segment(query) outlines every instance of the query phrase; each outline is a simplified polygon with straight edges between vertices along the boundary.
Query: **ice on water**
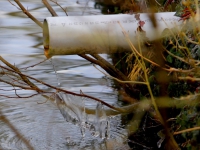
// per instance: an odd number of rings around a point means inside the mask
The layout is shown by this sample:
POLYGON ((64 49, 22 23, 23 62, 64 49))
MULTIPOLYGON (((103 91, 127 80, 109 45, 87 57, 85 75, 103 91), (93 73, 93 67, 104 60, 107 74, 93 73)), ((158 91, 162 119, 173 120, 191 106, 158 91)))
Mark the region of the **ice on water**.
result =
POLYGON ((102 139, 109 137, 108 134, 109 136, 108 130, 109 132, 109 122, 108 118, 109 119, 106 115, 106 114, 104 110, 104 105, 103 107, 102 103, 98 102, 96 106, 96 119, 95 117, 96 133, 97 131, 102 139))
POLYGON ((99 102, 95 102, 94 105, 95 114, 86 114, 85 110, 86 106, 85 102, 86 100, 84 98, 67 94, 60 92, 56 94, 55 99, 59 109, 61 113, 66 120, 66 121, 79 126, 80 128, 81 133, 84 138, 85 134, 85 130, 89 130, 92 136, 97 137, 101 137, 99 138, 105 139, 109 138, 110 134, 110 121, 108 116, 106 116, 105 110, 103 105, 99 102))

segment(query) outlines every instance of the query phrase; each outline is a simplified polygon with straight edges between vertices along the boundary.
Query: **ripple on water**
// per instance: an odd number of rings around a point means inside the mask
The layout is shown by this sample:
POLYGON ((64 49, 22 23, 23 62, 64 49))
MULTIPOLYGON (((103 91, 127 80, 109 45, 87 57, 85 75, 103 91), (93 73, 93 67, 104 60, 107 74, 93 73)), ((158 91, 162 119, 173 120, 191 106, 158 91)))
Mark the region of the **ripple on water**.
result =
MULTIPOLYGON (((104 140, 91 136, 90 132, 87 130, 83 139, 79 127, 65 121, 57 107, 53 102, 49 101, 43 104, 39 104, 36 102, 43 102, 47 100, 40 96, 36 96, 28 99, 7 99, 3 97, 0 97, 0 109, 3 114, 24 138, 37 150, 73 150, 82 149, 86 150, 113 149, 117 147, 123 149, 128 149, 124 143, 126 132, 121 126, 121 117, 117 116, 110 119, 111 129, 111 135, 110 139, 104 140)), ((19 10, 13 6, 6 0, 0 0, 0 13, 1 17, 0 22, 0 53, 6 60, 20 68, 23 68, 35 64, 44 60, 42 41, 42 30, 38 27, 19 10)), ((111 104, 115 104, 117 99, 116 95, 103 79, 103 75, 96 70, 93 66, 83 59, 77 56, 59 56, 55 57, 55 64, 58 71, 58 77, 60 78, 61 86, 72 91, 78 92, 82 89, 85 94, 90 94, 96 97, 101 97, 109 103, 111 104)), ((0 120, 0 149, 7 150, 29 150, 24 143, 22 139, 13 132, 9 125, 2 120, 0 120)), ((32 68, 25 69, 21 69, 24 73, 46 82, 52 85, 57 85, 57 81, 51 65, 48 61, 32 68)), ((97 14, 101 11, 93 9, 94 1, 80 0, 78 5, 75 1, 70 1, 58 0, 62 5, 68 8, 68 15, 86 15, 97 14)), ((40 0, 31 1, 23 0, 22 2, 41 22, 45 17, 50 16, 40 0)), ((34 93, 33 92, 24 90, 18 93, 21 96, 26 96, 34 93)), ((58 6, 53 5, 54 7, 59 14, 60 15, 65 15, 58 6)), ((8 87, 7 85, 0 83, 1 88, 6 89, 10 89, 13 87, 8 87)), ((3 94, 14 96, 12 91, 3 91, 3 94)), ((38 86, 43 89, 48 90, 48 88, 37 83, 38 86)), ((87 106, 92 107, 92 103, 87 106)))
MULTIPOLYGON (((98 150, 114 146, 111 144, 118 144, 118 147, 128 146, 123 142, 126 138, 126 131, 121 127, 121 123, 120 116, 116 116, 113 118, 111 118, 111 136, 109 140, 102 140, 101 138, 97 138, 93 137, 89 131, 85 131, 85 136, 83 139, 79 127, 65 121, 63 117, 60 113, 55 104, 51 102, 47 102, 43 104, 37 104, 38 101, 46 101, 39 96, 37 96, 29 99, 19 99, 15 100, 7 99, 7 105, 12 104, 12 108, 8 109, 8 107, 4 113, 4 114, 21 134, 35 149, 54 150, 58 149, 61 150, 67 149, 71 150, 76 149, 94 149, 98 150), (19 113, 15 113, 16 110, 19 113)), ((0 146, 4 149, 14 149, 19 150, 23 149, 26 150, 27 148, 23 141, 7 126, 4 122, 0 121, 1 126, 0 133, 0 146)))

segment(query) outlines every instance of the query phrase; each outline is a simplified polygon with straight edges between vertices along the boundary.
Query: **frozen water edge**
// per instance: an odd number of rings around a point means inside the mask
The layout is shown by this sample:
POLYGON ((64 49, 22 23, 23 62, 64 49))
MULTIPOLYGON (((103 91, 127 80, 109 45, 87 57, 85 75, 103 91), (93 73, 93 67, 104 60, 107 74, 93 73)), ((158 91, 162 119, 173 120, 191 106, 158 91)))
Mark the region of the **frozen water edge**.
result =
MULTIPOLYGON (((90 141, 93 146, 95 141, 96 145, 104 145, 103 148, 96 148, 99 149, 129 149, 129 147, 127 141, 127 137, 128 135, 127 130, 122 127, 121 122, 121 115, 113 116, 107 116, 105 107, 100 103, 92 100, 81 97, 71 95, 60 92, 55 95, 55 100, 61 113, 66 120, 68 122, 75 125, 79 128, 80 128, 80 133, 82 134, 82 138, 81 142, 85 142, 89 144, 88 141, 90 141), (89 136, 87 135, 91 135, 91 137, 89 136), (91 139, 89 138, 94 137, 91 139), (87 104, 90 103, 90 105, 87 104)), ((75 143, 71 138, 73 137, 67 137, 67 138, 69 145, 77 145, 77 143, 75 143)))
POLYGON ((71 95, 67 95, 63 93, 59 92, 61 93, 57 93, 55 97, 56 102, 61 113, 66 120, 66 121, 71 123, 80 127, 80 130, 83 138, 85 135, 85 131, 86 129, 90 131, 91 135, 95 137, 99 137, 102 139, 109 139, 110 137, 110 120, 108 116, 107 117, 104 108, 104 107, 100 102, 96 102, 96 105, 93 110, 94 110, 93 114, 87 114, 85 111, 85 102, 86 100, 84 98, 71 95))

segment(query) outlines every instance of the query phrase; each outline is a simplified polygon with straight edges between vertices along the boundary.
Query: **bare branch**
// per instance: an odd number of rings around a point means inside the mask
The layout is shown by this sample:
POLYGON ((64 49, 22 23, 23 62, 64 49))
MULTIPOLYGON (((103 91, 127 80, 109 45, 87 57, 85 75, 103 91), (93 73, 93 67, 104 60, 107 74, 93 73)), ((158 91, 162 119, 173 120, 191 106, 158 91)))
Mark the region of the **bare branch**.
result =
POLYGON ((195 127, 191 128, 179 131, 175 132, 174 131, 174 135, 181 134, 187 132, 195 131, 196 130, 200 130, 200 127, 195 127))
POLYGON ((24 7, 20 2, 19 0, 14 0, 21 9, 23 12, 25 14, 39 26, 42 28, 43 28, 43 24, 39 21, 27 11, 24 7))
POLYGON ((105 75, 121 83, 127 83, 138 84, 142 84, 147 85, 147 83, 146 82, 134 81, 124 81, 114 77, 106 73, 99 69, 94 65, 93 65, 95 68, 105 75))
MULTIPOLYGON (((14 96, 9 96, 0 94, 1 97, 12 98, 29 98, 33 97, 37 95, 40 95, 40 93, 35 93, 37 94, 33 94, 28 96, 18 96, 20 95, 14 96)), ((51 92, 46 92, 49 93, 53 93, 51 92)))
POLYGON ((9 3, 14 6, 18 9, 21 10, 21 9, 14 4, 9 0, 8 1, 9 3))
POLYGON ((200 81, 200 78, 190 77, 191 76, 187 76, 185 77, 178 77, 179 80, 185 80, 196 81, 200 81))
MULTIPOLYGON (((38 92, 42 92, 44 91, 40 89, 33 83, 25 76, 21 74, 20 70, 16 67, 12 65, 8 62, 2 57, 0 55, 0 60, 5 64, 12 69, 12 70, 9 70, 9 71, 13 72, 11 71, 14 70, 14 72, 18 73, 16 74, 20 74, 19 75, 25 83, 26 83, 32 88, 38 92)), ((3 68, 2 66, 1 68, 3 68)), ((6 69, 7 71, 7 68, 6 69)))
POLYGON ((20 89, 9 89, 11 90, 0 89, 2 91, 9 91, 18 90, 22 90, 20 89))
MULTIPOLYGON (((77 96, 84 97, 95 100, 96 101, 100 102, 110 108, 114 109, 114 110, 123 112, 124 111, 119 108, 117 108, 97 98, 87 95, 83 94, 79 94, 69 91, 56 87, 53 86, 42 81, 32 77, 24 74, 16 70, 14 70, 12 71, 20 75, 21 76, 34 80, 37 82, 47 86, 48 87, 52 88, 53 89, 54 89, 59 92, 59 91, 69 94, 77 96)), ((13 70, 10 69, 0 65, 0 67, 6 70, 11 71, 13 70)), ((34 88, 29 88, 29 89, 33 90, 37 90, 34 88)), ((40 89, 40 91, 44 92, 44 91, 40 89)), ((6 82, 9 84, 10 84, 9 82, 5 81, 6 82)), ((20 87, 19 85, 16 86, 20 87)), ((0 80, 1 82, 1 78, 0 80)), ((13 86, 15 86, 14 84, 13 86)))
POLYGON ((48 2, 47 0, 42 0, 43 3, 52 15, 53 16, 59 16, 57 14, 48 2))
POLYGON ((3 82, 9 85, 16 87, 18 87, 25 90, 36 90, 30 87, 24 86, 23 86, 16 84, 15 84, 12 82, 10 82, 0 79, 0 82, 3 82))
POLYGON ((29 68, 35 67, 35 66, 40 64, 46 61, 47 60, 49 60, 47 58, 42 61, 33 65, 27 67, 21 68, 19 69, 25 69, 25 70, 29 68))
POLYGON ((49 0, 59 6, 65 13, 67 17, 68 16, 67 12, 67 8, 65 9, 56 1, 53 0, 49 0))

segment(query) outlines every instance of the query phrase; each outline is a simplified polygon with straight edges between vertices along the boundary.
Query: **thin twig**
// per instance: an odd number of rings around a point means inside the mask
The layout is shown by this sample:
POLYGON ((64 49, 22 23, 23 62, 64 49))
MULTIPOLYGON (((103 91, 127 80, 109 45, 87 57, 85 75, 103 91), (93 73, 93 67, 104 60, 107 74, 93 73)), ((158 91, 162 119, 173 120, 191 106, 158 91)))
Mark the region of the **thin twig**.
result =
POLYGON ((57 14, 48 2, 47 0, 42 0, 43 3, 52 15, 53 16, 59 16, 57 14))
POLYGON ((194 127, 192 128, 191 128, 179 131, 173 133, 174 135, 181 134, 187 132, 195 131, 196 130, 200 130, 200 127, 194 127))
POLYGON ((25 14, 39 26, 42 28, 43 28, 43 24, 40 22, 33 16, 28 12, 20 2, 19 0, 14 0, 21 9, 23 12, 25 14))
POLYGON ((13 69, 17 74, 19 74, 23 81, 26 83, 32 88, 38 92, 42 92, 44 91, 40 89, 33 83, 25 76, 23 76, 18 68, 12 65, 8 62, 2 57, 0 55, 0 60, 5 64, 12 69, 11 71, 10 69, 11 73, 13 69))
MULTIPOLYGON (((75 93, 70 91, 65 90, 57 87, 55 87, 42 81, 32 77, 24 74, 20 72, 16 71, 18 70, 13 70, 13 73, 14 72, 20 75, 20 76, 24 76, 25 77, 36 81, 37 82, 47 86, 48 87, 49 87, 56 90, 56 91, 60 91, 65 93, 77 96, 84 97, 95 100, 96 101, 100 102, 106 106, 117 111, 119 111, 123 112, 124 111, 119 108, 117 108, 99 99, 88 95, 75 93)), ((0 65, 0 67, 6 70, 11 71, 12 71, 11 69, 5 67, 0 65)), ((33 88, 32 90, 34 90, 33 88)))
POLYGON ((45 103, 52 98, 53 95, 55 95, 55 92, 50 92, 53 94, 47 97, 49 98, 45 98, 47 99, 43 102, 37 102, 37 104, 44 104, 45 103))
POLYGON ((200 42, 193 41, 187 37, 185 33, 183 32, 180 33, 187 39, 185 40, 189 41, 191 43, 198 45, 200 45, 200 42))
MULTIPOLYGON (((34 90, 34 91, 36 90, 31 87, 18 85, 19 84, 15 84, 12 82, 10 82, 0 79, 0 82, 3 82, 9 85, 16 87, 18 87, 25 90, 34 90)), ((43 90, 43 92, 44 92, 44 91, 43 90)))
POLYGON ((0 89, 2 91, 9 91, 18 90, 22 90, 20 89, 9 89, 11 90, 0 89))
POLYGON ((98 68, 97 69, 96 65, 93 64, 94 67, 102 73, 107 76, 121 83, 127 83, 138 84, 142 84, 146 85, 146 82, 132 81, 123 81, 108 74, 104 72, 98 68))
POLYGON ((65 9, 56 1, 53 0, 49 0, 59 6, 65 13, 67 17, 68 16, 67 12, 67 8, 65 9))
POLYGON ((35 67, 35 66, 40 64, 46 61, 47 60, 49 60, 47 58, 42 61, 33 65, 27 67, 21 68, 19 69, 25 69, 25 70, 29 68, 35 67))
POLYGON ((9 3, 14 6, 18 9, 21 10, 21 9, 14 4, 9 0, 8 1, 9 3))
MULTIPOLYGON (((19 98, 30 98, 38 95, 42 95, 39 93, 35 93, 37 94, 33 94, 28 96, 18 96, 20 95, 14 96, 9 96, 1 94, 0 95, 1 97, 12 98, 16 98, 14 99, 19 98)), ((43 92, 46 93, 54 93, 52 92, 43 92)))
POLYGON ((160 6, 162 5, 156 0, 154 1, 160 6))
POLYGON ((181 61, 186 63, 187 64, 191 65, 191 62, 195 60, 192 59, 189 59, 189 61, 187 61, 184 59, 176 55, 175 55, 169 51, 167 49, 166 51, 167 53, 177 59, 181 61))
POLYGON ((135 53, 140 57, 147 61, 153 65, 154 65, 166 71, 171 72, 180 72, 187 73, 192 71, 194 69, 186 70, 173 68, 169 68, 169 69, 161 67, 160 65, 156 63, 145 57, 137 51, 137 50, 130 40, 130 39, 126 33, 124 29, 120 23, 121 22, 118 22, 121 28, 122 28, 122 32, 123 32, 127 41, 131 48, 134 52, 135 53))
POLYGON ((200 81, 200 78, 190 77, 191 76, 187 76, 185 77, 178 77, 179 80, 187 80, 196 81, 200 81))
POLYGON ((136 144, 144 148, 144 149, 151 150, 152 150, 152 147, 148 147, 144 145, 139 143, 132 140, 127 140, 127 142, 131 143, 136 144))
MULTIPOLYGON (((101 67, 105 70, 112 76, 121 80, 125 81, 129 81, 129 79, 119 70, 112 65, 99 55, 97 54, 91 54, 91 56, 92 56, 96 59, 101 62, 101 67)), ((133 84, 127 83, 123 84, 121 84, 121 85, 127 93, 128 94, 131 96, 132 94, 132 96, 135 95, 135 97, 139 97, 136 95, 138 95, 138 91, 135 89, 134 88, 132 85, 133 84)))

